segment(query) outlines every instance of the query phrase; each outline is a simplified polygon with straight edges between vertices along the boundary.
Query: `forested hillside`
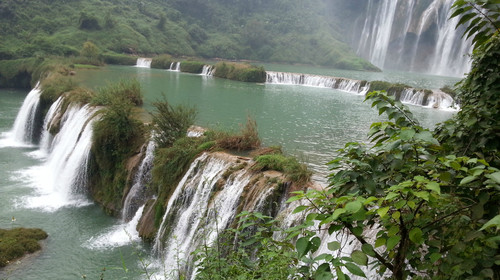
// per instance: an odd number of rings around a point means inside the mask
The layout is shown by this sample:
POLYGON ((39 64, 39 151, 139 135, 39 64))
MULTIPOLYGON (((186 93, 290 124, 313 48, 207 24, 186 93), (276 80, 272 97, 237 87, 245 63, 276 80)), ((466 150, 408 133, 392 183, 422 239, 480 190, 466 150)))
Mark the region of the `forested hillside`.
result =
POLYGON ((245 59, 265 61, 316 64, 351 69, 374 69, 371 64, 357 57, 347 44, 342 42, 337 21, 326 14, 328 1, 322 0, 305 1, 295 0, 266 0, 240 1, 218 0, 211 1, 197 0, 173 0, 169 1, 153 0, 66 0, 62 1, 44 0, 1 0, 0 5, 0 59, 53 55, 73 56, 79 54, 84 42, 92 41, 102 53, 119 53, 150 56, 165 53, 175 55, 198 56, 206 58, 245 59))

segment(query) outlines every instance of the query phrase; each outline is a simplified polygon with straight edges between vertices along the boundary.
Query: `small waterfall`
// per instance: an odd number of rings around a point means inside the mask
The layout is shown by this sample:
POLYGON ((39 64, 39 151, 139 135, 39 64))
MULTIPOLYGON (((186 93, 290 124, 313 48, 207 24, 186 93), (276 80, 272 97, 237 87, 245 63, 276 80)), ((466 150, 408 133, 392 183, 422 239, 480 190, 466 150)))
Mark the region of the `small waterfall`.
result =
POLYGON ((223 153, 217 153, 211 154, 205 153, 194 161, 169 200, 154 246, 154 250, 161 255, 164 262, 163 267, 169 269, 177 267, 177 261, 182 260, 185 265, 184 269, 188 279, 190 274, 194 275, 193 264, 190 253, 203 244, 211 244, 220 232, 227 228, 237 213, 237 207, 244 189, 250 180, 251 174, 245 169, 235 172, 221 184, 221 180, 225 171, 238 163, 226 159, 223 153))
POLYGON ((173 71, 180 72, 180 62, 172 62, 170 66, 170 70, 173 71))
POLYGON ((141 216, 143 213, 144 206, 141 206, 129 222, 116 225, 107 230, 106 232, 99 235, 99 236, 90 238, 84 245, 87 248, 96 250, 100 250, 113 248, 127 245, 133 242, 140 242, 139 234, 136 228, 141 216))
POLYGON ((427 92, 427 93, 423 90, 418 90, 411 88, 406 88, 401 94, 399 99, 402 103, 415 105, 429 108, 442 109, 454 109, 455 103, 451 96, 441 91, 437 91, 427 92))
POLYGON ((150 140, 146 148, 145 154, 143 159, 138 169, 134 179, 133 184, 124 201, 123 205, 122 216, 122 220, 129 221, 134 215, 139 207, 143 206, 146 201, 147 197, 145 197, 147 185, 150 181, 152 177, 151 172, 153 164, 154 153, 156 146, 155 141, 150 140))
POLYGON ((215 69, 212 65, 204 65, 202 71, 201 75, 204 76, 213 76, 215 69))
POLYGON ((136 67, 145 68, 151 68, 152 58, 137 58, 136 67))
POLYGON ((33 144, 38 136, 36 126, 37 113, 39 110, 39 106, 41 91, 41 86, 39 81, 35 87, 29 93, 25 99, 19 111, 14 124, 12 130, 9 134, 11 142, 15 146, 22 145, 26 145, 33 144))
POLYGON ((325 76, 294 73, 280 72, 266 71, 266 83, 271 84, 299 85, 306 86, 328 88, 338 89, 339 90, 357 94, 366 94, 368 87, 366 82, 344 78, 325 76))
MULTIPOLYGON (((67 205, 76 205, 86 203, 86 199, 78 196, 86 191, 88 161, 91 146, 92 132, 92 125, 96 117, 96 110, 86 105, 82 107, 71 105, 60 119, 60 129, 56 136, 52 139, 50 147, 46 150, 50 152, 45 163, 41 166, 36 167, 29 171, 33 186, 38 190, 39 196, 28 198, 27 206, 33 208, 42 208, 48 211, 52 211, 67 205)), ((59 103, 57 102, 51 106, 60 108, 59 103)), ((47 133, 44 137, 50 137, 47 133)))

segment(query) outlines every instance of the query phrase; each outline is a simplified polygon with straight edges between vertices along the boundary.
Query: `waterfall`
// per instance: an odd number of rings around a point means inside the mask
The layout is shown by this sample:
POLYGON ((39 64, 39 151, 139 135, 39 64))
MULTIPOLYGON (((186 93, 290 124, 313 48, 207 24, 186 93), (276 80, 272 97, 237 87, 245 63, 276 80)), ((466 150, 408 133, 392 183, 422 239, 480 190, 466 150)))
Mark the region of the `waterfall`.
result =
POLYGON ((422 72, 441 75, 462 76, 470 69, 471 61, 468 55, 472 52, 471 42, 462 37, 463 27, 455 29, 458 18, 448 20, 454 0, 431 0, 427 2, 412 0, 405 1, 393 0, 368 0, 366 6, 366 14, 361 13, 359 17, 364 19, 363 27, 358 30, 353 30, 353 45, 359 55, 367 59, 380 68, 422 72))
POLYGON ((453 98, 449 95, 441 91, 437 91, 427 92, 427 93, 423 90, 417 90, 412 88, 408 88, 403 90, 401 94, 399 99, 402 103, 420 106, 431 108, 440 109, 457 109, 453 98))
POLYGON ((122 220, 129 221, 134 215, 141 206, 143 206, 146 201, 147 197, 145 197, 147 185, 150 181, 152 177, 151 173, 156 145, 154 140, 150 140, 146 148, 145 154, 143 159, 138 169, 133 181, 133 184, 124 201, 122 211, 122 220))
POLYGON ((190 253, 203 244, 211 244, 220 232, 227 228, 236 215, 238 203, 245 187, 250 181, 251 173, 246 169, 234 172, 221 184, 221 180, 225 171, 238 164, 236 161, 228 160, 228 156, 222 153, 215 153, 211 154, 205 153, 194 161, 169 200, 154 245, 154 250, 162 256, 163 267, 171 269, 177 266, 177 261, 182 259, 188 279, 193 269, 193 263, 190 253))
POLYGON ((172 62, 170 66, 170 70, 173 71, 181 72, 180 71, 180 62, 172 62))
POLYGON ((367 90, 368 90, 367 83, 364 81, 355 80, 351 79, 325 76, 294 73, 280 72, 266 71, 266 83, 271 84, 299 85, 315 87, 330 88, 357 94, 366 94, 367 90))
POLYGON ((128 245, 133 242, 138 242, 141 240, 138 232, 136 228, 139 221, 143 213, 144 205, 137 210, 135 214, 129 222, 125 223, 121 223, 112 227, 96 237, 90 238, 84 245, 86 248, 99 250, 106 249, 128 245))
POLYGON ((150 58, 137 58, 136 67, 145 68, 151 68, 152 59, 150 58))
MULTIPOLYGON (((74 105, 70 105, 61 117, 60 122, 60 129, 56 136, 51 141, 43 140, 49 142, 48 156, 45 162, 41 165, 28 170, 32 184, 38 192, 38 196, 27 198, 27 207, 36 208, 42 208, 48 211, 53 211, 61 207, 68 205, 78 205, 87 203, 85 199, 80 196, 86 189, 88 163, 92 136, 92 127, 93 123, 96 118, 96 109, 92 108, 87 105, 82 107, 74 105)), ((51 107, 61 108, 59 102, 55 102, 51 107)), ((46 124, 54 121, 54 119, 50 120, 46 120, 46 124)), ((51 137, 46 132, 43 137, 51 137)))
POLYGON ((214 72, 215 72, 215 68, 211 65, 204 65, 202 71, 201 75, 204 76, 213 76, 214 72))
POLYGON ((5 141, 7 146, 21 146, 33 144, 39 135, 36 135, 38 132, 36 124, 37 120, 37 116, 39 109, 40 98, 41 90, 41 86, 39 81, 36 85, 29 93, 26 97, 19 111, 14 123, 12 130, 8 133, 7 138, 5 141))

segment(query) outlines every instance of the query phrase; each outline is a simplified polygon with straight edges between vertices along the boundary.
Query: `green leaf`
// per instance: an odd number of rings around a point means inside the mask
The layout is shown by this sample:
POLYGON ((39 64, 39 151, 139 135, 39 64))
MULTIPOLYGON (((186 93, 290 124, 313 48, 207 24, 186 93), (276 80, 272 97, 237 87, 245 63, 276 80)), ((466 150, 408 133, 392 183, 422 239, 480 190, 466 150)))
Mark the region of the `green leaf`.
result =
POLYGON ((424 191, 419 191, 421 192, 414 192, 414 194, 415 196, 423 199, 427 201, 429 200, 429 193, 424 191))
POLYGON ((307 254, 310 249, 309 237, 302 237, 298 239, 296 243, 296 249, 298 253, 298 257, 301 258, 307 254))
POLYGON ((434 263, 442 257, 443 256, 439 253, 432 253, 429 257, 429 258, 432 264, 433 263, 434 263))
POLYGON ((389 192, 386 197, 385 199, 388 200, 390 200, 398 196, 398 193, 393 192, 389 192))
POLYGON ((348 213, 355 213, 359 211, 362 207, 362 203, 358 201, 353 201, 348 203, 347 203, 344 208, 348 213))
POLYGON ((463 185, 471 182, 477 179, 478 179, 478 177, 472 176, 468 176, 464 178, 463 178, 460 183, 459 185, 463 185))
POLYGON ((492 180, 498 184, 500 184, 500 172, 496 172, 491 174, 486 175, 486 177, 492 180))
POLYGON ((411 241, 417 244, 423 244, 424 240, 423 237, 423 233, 421 229, 417 227, 410 230, 409 235, 409 237, 411 241))
POLYGON ((333 276, 330 270, 330 267, 328 263, 323 263, 317 268, 315 274, 314 272, 313 278, 316 280, 329 280, 333 278, 333 276))
POLYGON ((364 252, 358 250, 354 250, 351 254, 351 257, 354 262, 359 265, 363 265, 366 266, 368 262, 368 258, 364 252))
POLYGON ((353 263, 344 263, 345 266, 348 270, 350 272, 354 275, 366 278, 366 276, 362 270, 356 265, 353 263))
POLYGON ((376 255, 372 245, 367 243, 366 243, 361 246, 362 251, 367 255, 372 257, 376 257, 374 256, 376 255))
POLYGON ((331 242, 327 244, 329 250, 334 251, 339 250, 341 248, 341 244, 339 242, 335 241, 331 242))
POLYGON ((292 213, 294 214, 297 213, 301 212, 307 209, 309 207, 305 206, 301 205, 301 206, 296 207, 292 213))
POLYGON ((387 246, 386 246, 388 251, 392 250, 400 241, 402 236, 396 235, 391 237, 387 240, 387 246))
POLYGON ((387 240, 385 238, 381 237, 379 238, 375 241, 375 248, 377 248, 381 246, 384 246, 385 245, 387 240))
POLYGON ((486 223, 481 227, 480 231, 484 230, 488 228, 496 226, 497 227, 497 231, 500 227, 500 215, 497 215, 486 223))
POLYGON ((441 194, 440 189, 440 185, 436 182, 431 182, 427 183, 425 187, 430 190, 437 192, 439 194, 441 194))
POLYGON ((400 134, 400 138, 404 141, 408 141, 408 140, 412 139, 416 132, 414 131, 416 130, 404 128, 401 132, 400 134))
POLYGON ((377 209, 377 214, 382 218, 386 215, 390 208, 391 207, 385 207, 377 209))

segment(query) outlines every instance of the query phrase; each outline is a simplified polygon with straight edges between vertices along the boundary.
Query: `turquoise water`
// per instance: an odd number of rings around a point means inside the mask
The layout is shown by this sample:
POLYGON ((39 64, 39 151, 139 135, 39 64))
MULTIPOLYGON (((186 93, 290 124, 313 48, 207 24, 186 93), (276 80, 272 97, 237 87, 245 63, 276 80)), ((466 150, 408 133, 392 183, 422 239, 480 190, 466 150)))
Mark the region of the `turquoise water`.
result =
MULTIPOLYGON (((111 66, 98 70, 79 70, 76 78, 89 87, 96 88, 121 79, 138 78, 145 95, 145 110, 153 110, 151 103, 165 95, 171 103, 196 106, 199 112, 197 123, 203 126, 237 130, 249 114, 257 120, 259 131, 265 145, 282 145, 285 151, 302 159, 317 173, 314 179, 325 182, 324 176, 328 173, 325 163, 335 156, 336 150, 350 141, 365 141, 370 122, 381 119, 360 96, 330 89, 280 85, 252 84, 182 73, 143 68, 111 66)), ((120 221, 106 215, 100 208, 89 201, 84 205, 59 208, 52 212, 30 207, 26 200, 35 195, 33 188, 29 183, 30 169, 42 164, 44 160, 33 156, 36 147, 0 147, 0 228, 21 227, 40 227, 49 233, 49 237, 44 243, 44 249, 38 256, 24 260, 0 272, 0 279, 80 279, 85 276, 89 279, 99 279, 105 266, 104 279, 137 279, 144 271, 139 254, 148 255, 150 250, 139 242, 135 245, 128 242, 113 244, 99 241, 119 231, 120 221)), ((0 137, 10 130, 19 109, 27 92, 11 90, 0 90, 0 137)), ((418 118, 429 127, 450 117, 454 113, 416 107, 411 107, 418 118)), ((328 69, 316 68, 305 69, 295 66, 276 66, 284 69, 270 69, 293 72, 317 72, 313 74, 331 75, 328 69)), ((356 76, 373 75, 372 73, 355 72, 356 76)))

